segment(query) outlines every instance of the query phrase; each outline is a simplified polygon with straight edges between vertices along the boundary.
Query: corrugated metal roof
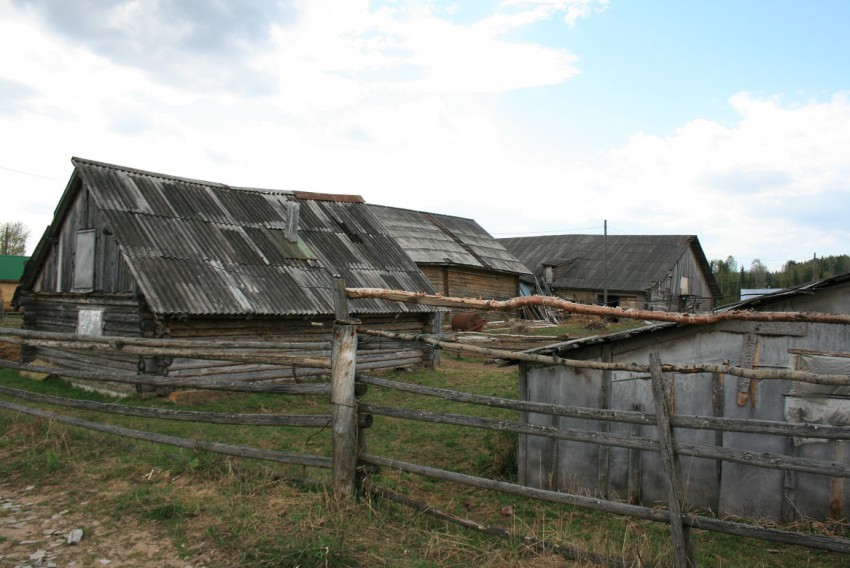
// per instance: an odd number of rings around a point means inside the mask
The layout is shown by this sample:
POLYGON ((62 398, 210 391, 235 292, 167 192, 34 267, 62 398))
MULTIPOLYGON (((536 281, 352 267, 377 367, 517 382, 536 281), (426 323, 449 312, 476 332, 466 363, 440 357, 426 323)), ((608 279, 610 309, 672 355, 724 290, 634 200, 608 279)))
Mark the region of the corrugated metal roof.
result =
POLYGON ((684 253, 691 247, 694 251, 698 261, 707 277, 712 273, 696 236, 690 235, 608 235, 607 240, 608 269, 606 278, 605 261, 605 237, 601 235, 557 235, 534 237, 506 238, 497 239, 541 279, 545 265, 555 266, 555 278, 552 285, 561 288, 599 290, 605 288, 622 291, 647 290, 654 283, 661 281, 684 253))
MULTIPOLYGON (((333 314, 336 289, 334 276, 342 276, 349 287, 364 286, 433 293, 431 285, 358 196, 338 196, 240 188, 158 174, 74 158, 75 173, 89 189, 153 312, 164 314, 333 314), (299 205, 298 239, 295 243, 286 238, 287 214, 294 203, 299 205)), ((352 314, 435 311, 427 306, 372 300, 351 300, 348 305, 352 314)), ((80 189, 72 180, 67 191, 80 189)))
POLYGON ((30 257, 26 256, 8 255, 0 255, 0 281, 19 281, 21 278, 24 270, 24 266, 30 257))
POLYGON ((490 270, 514 274, 530 274, 529 269, 472 219, 383 206, 369 205, 370 209, 383 223, 405 251, 417 264, 428 265, 450 265, 490 270))

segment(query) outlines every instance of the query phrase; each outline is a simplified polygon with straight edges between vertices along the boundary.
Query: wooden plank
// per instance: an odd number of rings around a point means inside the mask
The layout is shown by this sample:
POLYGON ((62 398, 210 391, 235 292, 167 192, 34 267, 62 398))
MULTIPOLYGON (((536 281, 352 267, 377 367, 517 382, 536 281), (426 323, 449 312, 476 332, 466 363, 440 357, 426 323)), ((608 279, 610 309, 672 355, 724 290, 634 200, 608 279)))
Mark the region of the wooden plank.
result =
MULTIPOLYGON (((638 504, 641 500, 641 481, 642 477, 641 458, 642 452, 637 449, 629 449, 628 459, 627 482, 627 488, 628 502, 631 504, 638 504)), ((630 435, 636 437, 641 437, 643 434, 641 425, 637 424, 630 424, 630 435)), ((642 406, 638 403, 632 403, 632 411, 640 411, 642 406)))
POLYGON ((670 518, 671 537, 674 551, 674 565, 679 568, 695 567, 695 558, 693 552, 688 528, 683 522, 683 514, 684 498, 678 459, 675 453, 673 441, 673 433, 670 421, 670 408, 661 368, 660 356, 656 353, 650 353, 650 361, 652 390, 657 419, 657 428, 663 466, 665 473, 664 477, 670 518))
MULTIPOLYGON (((597 490, 603 498, 609 499, 609 472, 610 450, 608 445, 602 445, 598 448, 597 473, 597 490)), ((597 406, 601 409, 609 409, 611 405, 611 391, 612 371, 605 369, 602 373, 600 389, 599 389, 597 406)), ((606 345, 603 348, 602 358, 604 362, 611 363, 611 347, 606 345)), ((610 421, 601 421, 598 426, 599 431, 605 434, 610 432, 610 421)))

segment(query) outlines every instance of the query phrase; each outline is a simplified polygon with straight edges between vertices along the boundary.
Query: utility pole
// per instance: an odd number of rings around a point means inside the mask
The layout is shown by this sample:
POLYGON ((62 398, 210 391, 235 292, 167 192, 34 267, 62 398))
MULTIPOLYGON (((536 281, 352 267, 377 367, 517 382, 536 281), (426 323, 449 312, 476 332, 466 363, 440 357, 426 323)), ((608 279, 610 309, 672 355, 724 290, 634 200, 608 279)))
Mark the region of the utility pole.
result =
POLYGON ((603 241, 604 278, 603 301, 603 305, 607 307, 608 305, 608 259, 607 236, 607 219, 606 219, 603 226, 604 230, 603 241))

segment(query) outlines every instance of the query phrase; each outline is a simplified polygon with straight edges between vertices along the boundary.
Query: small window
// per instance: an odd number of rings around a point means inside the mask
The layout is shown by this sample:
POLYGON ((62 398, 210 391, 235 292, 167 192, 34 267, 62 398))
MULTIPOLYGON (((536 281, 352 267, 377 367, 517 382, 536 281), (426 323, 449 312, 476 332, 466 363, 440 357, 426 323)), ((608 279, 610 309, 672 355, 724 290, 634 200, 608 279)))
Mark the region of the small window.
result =
POLYGON ((80 231, 76 232, 74 262, 74 270, 73 291, 84 292, 93 290, 94 286, 94 267, 95 237, 96 233, 94 229, 80 231))
POLYGON ((82 309, 78 311, 77 335, 94 336, 103 336, 103 309, 82 309))

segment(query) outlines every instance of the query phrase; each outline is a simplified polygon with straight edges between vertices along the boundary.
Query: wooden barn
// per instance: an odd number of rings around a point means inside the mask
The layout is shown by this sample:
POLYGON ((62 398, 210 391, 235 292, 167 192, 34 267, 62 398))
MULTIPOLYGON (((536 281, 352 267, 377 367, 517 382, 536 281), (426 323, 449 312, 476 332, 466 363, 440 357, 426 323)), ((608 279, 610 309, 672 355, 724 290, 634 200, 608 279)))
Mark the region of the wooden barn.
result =
MULTIPOLYGON (((662 364, 725 364, 747 368, 809 371, 824 374, 850 374, 850 325, 740 321, 722 321, 706 325, 658 324, 616 334, 571 341, 536 351, 578 360, 647 364, 650 353, 659 353, 662 364)), ((680 455, 686 505, 690 508, 713 511, 718 517, 735 516, 789 522, 803 516, 819 519, 841 519, 850 514, 850 491, 845 491, 846 479, 796 471, 784 471, 740 463, 680 455)), ((706 372, 694 374, 670 373, 670 393, 674 415, 719 417, 850 427, 850 387, 818 385, 789 380, 759 380, 706 372)), ((519 449, 519 478, 527 486, 598 495, 651 505, 666 503, 664 468, 657 452, 521 435, 519 449)), ((588 408, 655 413, 652 388, 646 374, 530 364, 520 367, 520 397, 526 400, 588 408)), ((675 427, 676 443, 726 450, 734 449, 847 464, 849 457, 847 441, 707 429, 675 427)), ((728 308, 781 312, 815 312, 850 314, 850 273, 755 298, 728 308)), ((522 418, 527 423, 608 433, 629 437, 655 436, 655 426, 592 420, 528 413, 522 418)))
POLYGON ((500 243, 534 273, 536 283, 545 293, 584 303, 602 304, 607 293, 608 306, 642 309, 702 312, 712 310, 721 293, 696 235, 557 235, 498 239, 500 243))
POLYGON ((0 313, 10 308, 13 298, 21 279, 25 265, 29 258, 28 256, 6 255, 0 255, 0 313))
MULTIPOLYGON (((338 277, 349 287, 378 287, 433 293, 433 288, 359 196, 333 195, 241 188, 166 175, 74 158, 75 168, 50 224, 27 265, 15 303, 24 308, 24 329, 155 338, 235 339, 303 343, 302 354, 328 354, 338 277)), ((56 349, 27 350, 24 358, 77 368, 148 372, 180 377, 211 376, 234 378, 291 378, 294 369, 165 358, 147 360, 126 356, 83 355, 56 349)), ((433 330, 435 308, 376 300, 351 300, 349 313, 369 327, 418 333, 433 330)), ((431 363, 431 351, 362 338, 358 355, 358 368, 399 368, 431 363)))
POLYGON ((473 219, 374 205, 369 205, 371 210, 383 223, 402 248, 425 275, 438 293, 447 296, 505 300, 519 296, 519 280, 521 276, 531 276, 529 270, 478 224, 473 219))

